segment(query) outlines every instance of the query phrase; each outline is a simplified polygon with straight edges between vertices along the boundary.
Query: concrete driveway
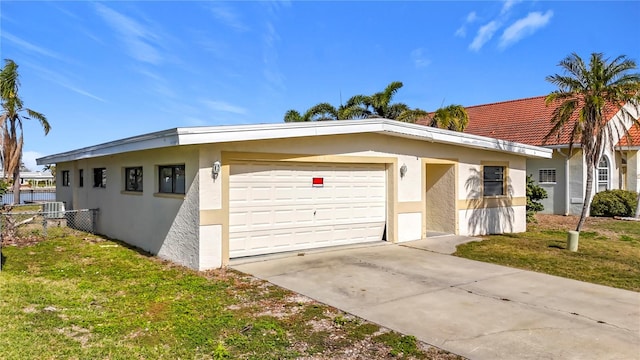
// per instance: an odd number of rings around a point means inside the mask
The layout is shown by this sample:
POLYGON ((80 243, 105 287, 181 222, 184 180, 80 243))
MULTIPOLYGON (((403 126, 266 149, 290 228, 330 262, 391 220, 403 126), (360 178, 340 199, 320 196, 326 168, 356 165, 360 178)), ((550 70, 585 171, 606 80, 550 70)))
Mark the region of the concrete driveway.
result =
POLYGON ((427 250, 432 248, 433 241, 421 240, 397 245, 383 243, 370 246, 309 252, 301 256, 294 255, 247 259, 233 262, 231 267, 397 331, 415 336, 425 342, 472 359, 640 359, 640 293, 606 287, 542 274, 468 260, 427 250))

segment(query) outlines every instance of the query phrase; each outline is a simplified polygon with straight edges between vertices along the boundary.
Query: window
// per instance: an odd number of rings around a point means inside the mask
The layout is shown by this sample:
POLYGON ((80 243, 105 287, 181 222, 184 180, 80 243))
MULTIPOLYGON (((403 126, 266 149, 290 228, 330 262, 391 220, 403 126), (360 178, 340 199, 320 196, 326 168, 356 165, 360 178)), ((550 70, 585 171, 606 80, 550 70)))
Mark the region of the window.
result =
POLYGON ((606 156, 603 156, 600 160, 598 164, 597 175, 597 190, 598 192, 607 190, 609 187, 609 162, 606 156))
POLYGON ((132 167, 130 168, 125 168, 125 190, 128 191, 143 192, 143 172, 142 167, 132 167))
POLYGON ((185 194, 185 165, 171 165, 169 166, 159 166, 159 193, 168 193, 185 194))
POLYGON ((539 183, 556 183, 556 169, 540 169, 539 172, 539 183))
POLYGON ((70 187, 70 175, 68 170, 63 170, 62 173, 62 186, 68 187, 69 185, 70 187))
POLYGON ((504 182, 505 166, 483 166, 483 196, 499 196, 504 195, 504 182))
POLYGON ((97 188, 105 188, 106 186, 106 168, 94 168, 93 171, 93 186, 97 188))
POLYGON ((84 183, 84 174, 83 169, 80 169, 78 175, 78 185, 79 187, 83 187, 84 183))

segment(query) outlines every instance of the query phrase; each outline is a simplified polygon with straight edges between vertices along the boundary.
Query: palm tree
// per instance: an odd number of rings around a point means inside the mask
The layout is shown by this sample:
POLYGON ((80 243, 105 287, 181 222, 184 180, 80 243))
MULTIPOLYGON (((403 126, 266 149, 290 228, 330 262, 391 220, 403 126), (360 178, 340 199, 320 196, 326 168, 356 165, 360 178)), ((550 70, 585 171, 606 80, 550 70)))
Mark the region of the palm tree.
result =
POLYGON ((418 108, 412 109, 407 105, 403 103, 391 103, 392 99, 399 89, 403 87, 403 82, 395 81, 389 84, 384 90, 363 98, 363 103, 367 109, 371 108, 370 114, 366 117, 371 118, 384 118, 407 122, 414 123, 419 119, 429 115, 427 112, 418 108))
POLYGON ((18 204, 20 200, 20 166, 22 162, 23 138, 23 120, 34 119, 39 121, 43 128, 46 136, 50 129, 50 125, 44 115, 31 109, 23 107, 23 103, 18 94, 20 84, 18 72, 18 65, 13 61, 9 59, 5 59, 5 64, 0 74, 0 97, 2 109, 2 113, 0 116, 0 124, 2 131, 1 142, 2 140, 1 151, 2 163, 4 171, 4 178, 8 179, 10 175, 13 178, 14 204, 18 204))
POLYGON ((469 118, 466 109, 461 105, 450 105, 436 110, 431 120, 430 126, 461 132, 465 129, 469 121, 469 118))
POLYGON ((386 86, 385 91, 378 92, 364 98, 364 104, 372 109, 370 117, 374 117, 393 119, 397 118, 402 112, 409 110, 409 108, 406 104, 400 103, 391 104, 393 97, 402 86, 403 88, 403 82, 395 81, 386 86))
POLYGON ((298 122, 315 121, 340 120, 364 118, 368 116, 369 112, 362 105, 366 97, 362 95, 357 95, 350 98, 347 103, 337 108, 328 103, 320 103, 310 108, 303 114, 293 109, 286 112, 284 118, 284 122, 298 122))
POLYGON ((559 88, 546 96, 546 106, 555 105, 552 117, 553 126, 546 136, 545 141, 551 137, 560 134, 566 127, 570 128, 569 152, 571 153, 574 143, 578 143, 582 149, 586 165, 587 175, 583 208, 576 230, 580 231, 588 215, 592 197, 593 179, 596 165, 599 161, 606 146, 614 148, 613 133, 616 128, 626 129, 621 122, 631 120, 636 126, 640 124, 624 105, 629 104, 638 112, 640 101, 640 74, 628 72, 636 68, 636 63, 622 55, 609 62, 602 53, 592 53, 588 66, 577 54, 573 53, 559 63, 565 74, 548 76, 546 80, 559 88), (604 116, 605 108, 611 107, 622 115, 618 124, 609 124, 608 118, 604 116))
POLYGON ((303 114, 295 110, 290 110, 285 113, 284 122, 290 122, 315 121, 357 119, 368 118, 384 118, 407 122, 414 122, 419 119, 427 116, 427 112, 420 109, 412 109, 404 103, 392 103, 393 96, 404 84, 397 81, 389 84, 384 91, 378 92, 369 96, 361 95, 356 95, 352 97, 344 104, 337 108, 328 103, 320 103, 312 107, 303 114))

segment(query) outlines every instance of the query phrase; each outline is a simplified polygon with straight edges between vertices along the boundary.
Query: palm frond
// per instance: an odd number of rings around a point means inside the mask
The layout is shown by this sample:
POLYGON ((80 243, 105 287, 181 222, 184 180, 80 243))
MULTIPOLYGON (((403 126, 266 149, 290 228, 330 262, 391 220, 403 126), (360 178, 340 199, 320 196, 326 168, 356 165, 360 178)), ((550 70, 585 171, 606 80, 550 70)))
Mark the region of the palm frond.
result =
POLYGON ((304 121, 303 117, 301 115, 298 111, 291 109, 286 112, 284 116, 284 122, 300 122, 304 121))

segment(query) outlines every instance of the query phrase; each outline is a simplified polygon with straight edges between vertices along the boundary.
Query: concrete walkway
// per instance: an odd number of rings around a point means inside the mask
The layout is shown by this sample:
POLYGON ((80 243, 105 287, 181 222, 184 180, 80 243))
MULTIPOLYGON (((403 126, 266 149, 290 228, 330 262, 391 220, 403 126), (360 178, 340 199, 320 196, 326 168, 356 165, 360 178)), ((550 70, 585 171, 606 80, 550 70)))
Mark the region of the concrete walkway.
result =
MULTIPOLYGON (((434 252, 433 240, 421 240, 397 245, 391 244, 351 248, 338 248, 299 255, 247 259, 232 263, 231 267, 299 293, 397 331, 415 336, 425 342, 472 359, 640 359, 640 293, 633 292, 459 258, 434 252)), ((440 239, 444 241, 465 241, 469 239, 440 239)))

